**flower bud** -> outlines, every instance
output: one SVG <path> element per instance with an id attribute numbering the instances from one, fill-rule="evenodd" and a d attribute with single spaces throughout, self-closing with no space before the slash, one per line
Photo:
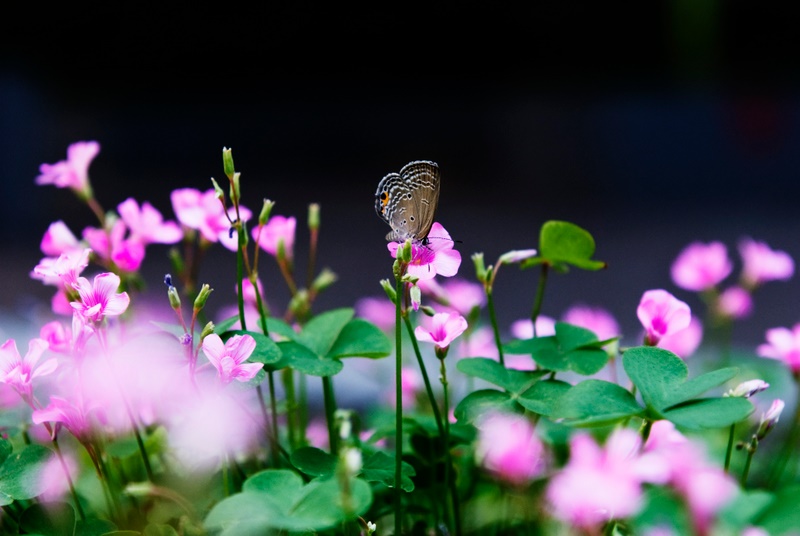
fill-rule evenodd
<path id="1" fill-rule="evenodd" d="M 741 383 L 734 388 L 724 393 L 723 397 L 738 397 L 749 398 L 759 392 L 766 390 L 769 386 L 769 384 L 759 379 L 753 379 Z"/>
<path id="2" fill-rule="evenodd" d="M 418 285 L 415 284 L 410 287 L 409 291 L 412 307 L 414 311 L 418 311 L 421 303 L 421 291 Z"/>
<path id="3" fill-rule="evenodd" d="M 208 298 L 210 294 L 213 290 L 208 284 L 203 284 L 194 302 L 194 311 L 200 311 L 204 307 Z"/>
<path id="4" fill-rule="evenodd" d="M 173 309 L 178 310 L 181 308 L 181 302 L 179 294 L 175 287 L 170 285 L 168 288 L 168 297 L 170 304 Z"/>
<path id="5" fill-rule="evenodd" d="M 779 399 L 775 399 L 768 410 L 762 414 L 758 430 L 756 434 L 758 440 L 762 440 L 777 423 L 781 414 L 785 404 L 783 400 Z"/>
<path id="6" fill-rule="evenodd" d="M 435 315 L 437 313 L 436 312 L 433 308 L 433 307 L 425 305 L 426 306 L 420 306 L 419 310 L 427 316 L 431 317 Z"/>
<path id="7" fill-rule="evenodd" d="M 500 264 L 505 264 L 516 263 L 529 258 L 533 257 L 537 255 L 537 250 L 533 249 L 527 249 L 525 250 L 513 250 L 505 253 L 500 256 L 498 262 Z"/>
<path id="8" fill-rule="evenodd" d="M 311 287 L 315 292 L 320 292 L 326 289 L 330 286 L 337 281 L 338 277 L 334 272 L 327 268 L 324 268 L 317 276 L 312 283 Z"/>
<path id="9" fill-rule="evenodd" d="M 412 259 L 412 241 L 408 238 L 403 244 L 397 251 L 397 258 L 402 262 L 406 264 L 410 263 Z"/>
<path id="10" fill-rule="evenodd" d="M 261 226 L 266 225 L 267 221 L 268 222 L 271 211 L 275 203 L 272 201 L 265 198 L 263 202 L 262 208 L 259 216 L 258 223 Z"/>
<path id="11" fill-rule="evenodd" d="M 224 192 L 219 185 L 216 180 L 212 177 L 211 179 L 213 187 L 215 192 L 215 196 L 224 206 L 225 196 Z"/>
<path id="12" fill-rule="evenodd" d="M 230 180 L 229 197 L 238 205 L 240 198 L 240 172 L 235 172 Z"/>
<path id="13" fill-rule="evenodd" d="M 475 267 L 476 275 L 478 280 L 485 283 L 487 279 L 487 271 L 485 267 L 484 260 L 484 254 L 481 252 L 477 252 L 472 255 L 471 258 Z"/>
<path id="14" fill-rule="evenodd" d="M 214 333 L 215 327 L 214 323 L 210 321 L 209 321 L 202 329 L 200 337 L 201 341 L 207 336 L 213 333 Z"/>
<path id="15" fill-rule="evenodd" d="M 225 175 L 230 179 L 232 179 L 235 170 L 234 165 L 232 154 L 232 149 L 223 147 L 222 155 L 223 157 L 223 167 Z"/>
<path id="16" fill-rule="evenodd" d="M 393 303 L 397 303 L 397 298 L 395 288 L 393 287 L 388 279 L 383 279 L 379 282 L 384 291 L 392 302 Z"/>
<path id="17" fill-rule="evenodd" d="M 310 230 L 318 230 L 320 223 L 320 205 L 317 203 L 313 203 L 309 205 L 308 216 L 308 226 Z"/>

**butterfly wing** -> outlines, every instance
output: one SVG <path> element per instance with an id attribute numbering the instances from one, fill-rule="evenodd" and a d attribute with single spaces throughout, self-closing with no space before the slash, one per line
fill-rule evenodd
<path id="1" fill-rule="evenodd" d="M 416 241 L 421 241 L 425 239 L 430 231 L 438 204 L 440 189 L 440 176 L 438 164 L 431 161 L 415 161 L 409 163 L 400 170 L 400 175 L 411 194 L 406 196 L 405 201 L 410 207 L 398 225 L 407 232 L 406 238 L 411 238 Z"/>

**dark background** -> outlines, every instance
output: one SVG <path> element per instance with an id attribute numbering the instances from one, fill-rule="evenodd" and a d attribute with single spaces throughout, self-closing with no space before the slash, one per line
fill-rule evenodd
<path id="1" fill-rule="evenodd" d="M 319 301 L 318 310 L 351 305 L 362 295 L 380 295 L 379 279 L 392 276 L 383 237 L 389 228 L 374 215 L 372 198 L 379 178 L 413 159 L 437 160 L 444 176 L 438 218 L 458 241 L 464 260 L 459 274 L 472 279 L 471 253 L 482 250 L 490 263 L 506 250 L 537 247 L 540 224 L 550 219 L 567 219 L 591 231 L 597 242 L 597 257 L 610 265 L 603 273 L 570 272 L 550 279 L 543 312 L 556 318 L 575 301 L 604 306 L 614 313 L 631 341 L 639 337 L 635 309 L 644 290 L 665 287 L 700 311 L 696 297 L 672 285 L 668 267 L 683 246 L 694 240 L 724 240 L 737 263 L 736 242 L 746 234 L 800 258 L 798 67 L 798 30 L 788 4 L 681 0 L 672 3 L 530 2 L 507 6 L 473 2 L 375 3 L 356 9 L 339 3 L 279 2 L 244 8 L 233 2 L 175 6 L 87 2 L 37 9 L 7 17 L 0 52 L 0 226 L 2 337 L 25 338 L 14 331 L 42 320 L 52 290 L 27 277 L 41 256 L 37 246 L 49 222 L 62 218 L 76 234 L 94 220 L 69 191 L 34 185 L 40 163 L 62 160 L 70 142 L 94 139 L 102 145 L 90 171 L 96 195 L 107 210 L 130 196 L 152 203 L 172 219 L 168 193 L 176 187 L 208 188 L 210 177 L 222 178 L 221 148 L 232 147 L 246 205 L 257 211 L 264 196 L 277 202 L 274 213 L 304 218 L 309 202 L 322 204 L 321 261 L 340 275 L 339 283 Z M 756 294 L 756 316 L 739 324 L 735 336 L 745 346 L 762 342 L 765 328 L 797 322 L 798 281 L 768 284 Z M 503 323 L 530 315 L 537 274 L 504 269 L 495 292 Z M 218 247 L 203 272 L 218 305 L 233 301 L 234 257 Z M 149 286 L 161 292 L 160 279 L 168 268 L 165 246 L 151 246 L 145 263 Z M 261 269 L 273 307 L 282 308 L 287 297 L 270 258 Z M 298 225 L 298 271 L 305 271 L 305 227 Z"/>

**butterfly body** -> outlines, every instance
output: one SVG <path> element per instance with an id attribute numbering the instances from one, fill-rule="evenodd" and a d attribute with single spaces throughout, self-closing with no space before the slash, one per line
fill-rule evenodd
<path id="1" fill-rule="evenodd" d="M 392 229 L 386 236 L 387 241 L 400 242 L 410 239 L 415 243 L 426 243 L 434 218 L 438 202 L 440 187 L 440 177 L 438 165 L 431 161 L 414 161 L 407 164 L 397 173 L 389 173 L 380 181 L 375 195 L 375 211 Z"/>

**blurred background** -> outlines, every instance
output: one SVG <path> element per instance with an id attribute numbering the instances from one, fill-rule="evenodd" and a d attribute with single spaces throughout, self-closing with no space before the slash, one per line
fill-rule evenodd
<path id="1" fill-rule="evenodd" d="M 267 2 L 245 8 L 233 4 L 67 3 L 20 14 L 7 21 L 0 52 L 0 338 L 25 338 L 18 332 L 45 317 L 52 290 L 27 276 L 42 256 L 38 244 L 49 223 L 61 218 L 76 234 L 96 221 L 69 191 L 33 184 L 40 164 L 63 160 L 70 142 L 97 139 L 102 149 L 89 170 L 96 196 L 107 210 L 129 197 L 150 202 L 172 220 L 169 192 L 177 187 L 209 188 L 211 177 L 222 178 L 221 148 L 231 147 L 242 182 L 244 204 L 257 211 L 264 197 L 277 202 L 273 214 L 295 216 L 304 224 L 308 203 L 319 202 L 322 216 L 319 262 L 337 273 L 340 281 L 317 302 L 316 311 L 352 305 L 362 296 L 381 295 L 378 280 L 392 276 L 384 236 L 389 228 L 374 215 L 373 197 L 379 178 L 416 158 L 438 161 L 444 178 L 437 219 L 454 235 L 464 260 L 459 275 L 474 280 L 470 254 L 483 251 L 489 264 L 507 250 L 538 247 L 538 230 L 546 220 L 565 219 L 586 228 L 597 240 L 596 258 L 608 262 L 607 270 L 556 275 L 549 279 L 542 313 L 555 318 L 576 302 L 603 306 L 616 316 L 629 343 L 641 340 L 635 309 L 644 290 L 663 287 L 702 312 L 698 297 L 673 285 L 668 266 L 690 241 L 724 241 L 736 266 L 726 285 L 738 276 L 737 241 L 748 235 L 800 259 L 800 118 L 797 51 L 800 38 L 786 4 L 681 0 L 610 7 L 607 3 L 525 2 L 513 6 L 472 2 L 372 3 L 354 10 L 339 3 Z M 800 281 L 768 283 L 756 293 L 754 316 L 737 324 L 734 339 L 744 347 L 755 347 L 770 326 L 791 326 L 800 319 Z M 494 292 L 502 324 L 529 316 L 539 275 L 512 267 L 502 271 Z M 217 246 L 200 274 L 215 289 L 214 306 L 234 303 L 235 256 Z M 144 272 L 150 289 L 163 294 L 161 279 L 168 269 L 167 246 L 150 246 Z M 287 295 L 273 260 L 264 256 L 261 272 L 272 307 L 282 311 Z M 307 230 L 301 223 L 297 237 L 297 270 L 305 272 Z"/>

